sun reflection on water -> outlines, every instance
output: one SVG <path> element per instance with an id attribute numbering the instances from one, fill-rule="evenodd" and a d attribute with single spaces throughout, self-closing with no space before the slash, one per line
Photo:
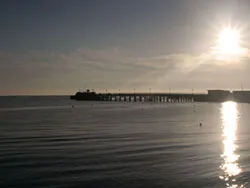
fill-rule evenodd
<path id="1" fill-rule="evenodd" d="M 245 187 L 242 185 L 238 185 L 236 180 L 236 176 L 240 174 L 242 170 L 241 169 L 238 163 L 239 155 L 237 155 L 236 150 L 237 146 L 235 142 L 237 139 L 237 134 L 236 136 L 238 125 L 238 118 L 237 103 L 233 102 L 226 102 L 222 104 L 221 113 L 222 117 L 223 141 L 224 150 L 222 155 L 221 156 L 223 160 L 223 164 L 219 167 L 223 170 L 224 173 L 220 178 L 225 181 L 228 188 L 230 188 Z"/>

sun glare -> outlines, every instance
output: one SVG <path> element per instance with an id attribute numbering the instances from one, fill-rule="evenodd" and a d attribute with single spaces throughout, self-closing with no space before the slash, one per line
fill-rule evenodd
<path id="1" fill-rule="evenodd" d="M 235 54 L 239 53 L 240 49 L 239 42 L 240 35 L 239 37 L 239 31 L 238 31 L 235 29 L 228 27 L 221 31 L 221 32 L 219 36 L 218 43 L 218 47 L 221 53 L 228 54 Z"/>
<path id="2" fill-rule="evenodd" d="M 224 171 L 224 175 L 220 176 L 220 180 L 221 179 L 225 181 L 227 185 L 226 187 L 230 188 L 243 187 L 242 185 L 238 185 L 236 181 L 237 177 L 241 172 L 242 171 L 239 165 L 239 159 L 240 155 L 238 154 L 237 153 L 237 143 L 236 145 L 237 138 L 238 118 L 237 103 L 233 102 L 226 102 L 222 104 L 221 112 L 222 118 L 222 126 L 223 134 L 222 132 L 224 150 L 222 155 L 221 156 L 223 160 L 222 165 L 219 167 Z"/>
<path id="3" fill-rule="evenodd" d="M 212 47 L 212 53 L 217 60 L 221 60 L 224 62 L 231 62 L 229 63 L 235 62 L 239 62 L 241 58 L 247 55 L 247 49 L 241 46 L 242 42 L 242 32 L 241 34 L 242 29 L 236 27 L 228 26 L 218 32 L 216 43 L 214 47 Z"/>

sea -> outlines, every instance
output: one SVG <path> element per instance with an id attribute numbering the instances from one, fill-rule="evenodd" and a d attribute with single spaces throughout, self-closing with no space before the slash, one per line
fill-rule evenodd
<path id="1" fill-rule="evenodd" d="M 238 104 L 230 101 L 222 103 L 178 103 L 126 102 L 107 102 L 73 101 L 67 96 L 9 96 L 0 98 L 0 187 L 49 188 L 72 188 L 76 187 L 89 188 L 193 188 L 236 188 L 250 187 L 250 104 Z"/>

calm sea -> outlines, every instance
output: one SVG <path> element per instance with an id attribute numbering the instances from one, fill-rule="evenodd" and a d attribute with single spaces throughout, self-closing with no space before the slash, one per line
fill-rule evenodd
<path id="1" fill-rule="evenodd" d="M 250 187 L 250 105 L 230 102 L 219 104 L 198 103 L 180 104 L 140 103 L 90 102 L 72 101 L 67 97 L 0 97 L 0 187 L 39 187 L 54 188 L 58 187 L 111 188 L 135 188 L 139 187 L 148 188 L 188 187 L 192 188 L 219 187 Z"/>

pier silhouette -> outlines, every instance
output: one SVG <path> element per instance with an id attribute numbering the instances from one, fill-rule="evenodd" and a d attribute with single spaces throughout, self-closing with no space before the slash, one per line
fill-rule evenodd
<path id="1" fill-rule="evenodd" d="M 233 91 L 231 92 L 227 90 L 208 90 L 207 94 L 201 93 L 163 93 L 141 92 L 135 93 L 137 92 L 129 93 L 97 93 L 93 91 L 88 90 L 84 91 L 80 91 L 73 95 L 69 97 L 74 100 L 99 101 L 108 101 L 141 102 L 157 102 L 174 103 L 179 102 L 177 103 L 198 102 L 219 102 L 232 101 L 246 103 L 250 103 L 250 91 Z"/>

